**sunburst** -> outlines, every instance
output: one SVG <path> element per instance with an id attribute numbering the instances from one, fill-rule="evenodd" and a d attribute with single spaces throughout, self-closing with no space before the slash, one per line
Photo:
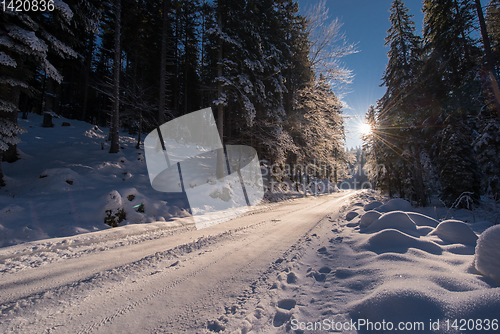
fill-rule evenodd
<path id="1" fill-rule="evenodd" d="M 370 135 L 372 132 L 372 128 L 370 124 L 366 123 L 363 123 L 359 125 L 359 132 L 363 135 Z"/>

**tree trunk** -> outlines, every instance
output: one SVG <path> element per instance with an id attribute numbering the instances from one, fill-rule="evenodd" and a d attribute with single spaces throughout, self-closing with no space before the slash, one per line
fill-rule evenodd
<path id="1" fill-rule="evenodd" d="M 5 186 L 5 183 L 3 179 L 2 162 L 2 153 L 0 150 L 0 187 Z"/>
<path id="2" fill-rule="evenodd" d="M 52 122 L 52 117 L 51 113 L 45 113 L 43 116 L 43 120 L 42 127 L 54 127 L 54 124 Z"/>
<path id="3" fill-rule="evenodd" d="M 175 56 L 175 79 L 179 78 L 180 70 L 179 71 L 180 57 L 179 45 L 180 25 L 180 18 L 179 8 L 177 8 L 175 18 L 176 16 L 175 25 L 175 40 L 174 44 Z M 180 116 L 180 112 L 179 108 L 180 102 L 180 90 L 179 86 L 176 82 L 173 86 L 173 102 L 175 114 L 176 116 Z"/>
<path id="4" fill-rule="evenodd" d="M 495 75 L 495 68 L 488 35 L 483 14 L 481 5 L 480 0 L 475 0 L 476 7 L 479 21 L 480 25 L 481 33 L 485 50 L 486 60 L 487 69 L 490 80 L 492 84 L 493 91 L 495 98 L 495 104 L 497 111 L 497 116 L 500 120 L 500 90 L 499 86 L 498 81 Z"/>
<path id="5" fill-rule="evenodd" d="M 138 149 L 140 148 L 141 136 L 142 130 L 142 126 L 143 120 L 142 111 L 139 111 L 140 115 L 139 126 L 139 131 L 138 138 L 136 146 L 136 149 Z"/>
<path id="6" fill-rule="evenodd" d="M 188 24 L 187 9 L 185 6 L 184 12 L 184 16 L 185 20 L 184 25 L 185 32 L 184 39 L 184 89 L 184 114 L 188 113 L 188 69 L 189 68 L 188 63 L 188 34 L 187 32 L 188 28 Z"/>
<path id="7" fill-rule="evenodd" d="M 40 102 L 40 106 L 38 112 L 39 115 L 42 115 L 44 110 L 44 106 L 46 90 L 46 86 L 47 76 L 45 72 L 43 77 L 42 84 L 42 93 Z"/>
<path id="8" fill-rule="evenodd" d="M 426 201 L 425 191 L 424 186 L 422 170 L 422 164 L 420 158 L 420 153 L 421 151 L 419 146 L 417 145 L 415 148 L 415 156 L 417 175 L 419 200 L 419 205 L 423 207 L 427 204 Z"/>
<path id="9" fill-rule="evenodd" d="M 89 79 L 93 54 L 94 44 L 94 35 L 95 34 L 91 33 L 89 44 L 88 56 L 87 56 L 85 69 L 84 76 L 84 86 L 83 103 L 81 119 L 83 121 L 85 121 L 88 101 L 87 103 L 88 97 Z"/>
<path id="10" fill-rule="evenodd" d="M 167 30 L 168 18 L 167 14 L 168 6 L 168 0 L 163 0 L 163 16 L 162 39 L 161 50 L 160 79 L 159 106 L 158 121 L 158 125 L 162 125 L 165 121 L 166 95 L 166 87 L 167 73 L 166 69 L 167 47 Z"/>
<path id="11" fill-rule="evenodd" d="M 111 142 L 110 149 L 109 153 L 115 153 L 119 152 L 119 114 L 120 100 L 119 91 L 120 79 L 121 57 L 120 35 L 121 23 L 121 0 L 115 0 L 114 8 L 115 12 L 115 26 L 114 45 L 113 84 L 113 109 L 112 124 L 110 130 L 111 138 Z"/>
<path id="12" fill-rule="evenodd" d="M 217 106 L 218 113 L 217 120 L 218 129 L 222 146 L 224 146 L 223 133 L 223 106 L 220 100 L 222 96 L 222 82 L 220 79 L 222 76 L 222 40 L 219 36 L 218 47 L 218 75 L 219 79 L 217 84 L 218 94 L 218 98 L 219 102 Z M 224 176 L 224 155 L 222 150 L 218 150 L 217 161 L 217 168 L 216 173 L 218 180 Z M 222 22 L 221 15 L 219 7 L 218 20 L 218 25 L 220 30 L 222 31 Z"/>
<path id="13" fill-rule="evenodd" d="M 51 77 L 47 77 L 45 81 L 45 99 L 44 110 L 42 111 L 50 111 L 54 112 L 54 85 L 54 81 Z"/>

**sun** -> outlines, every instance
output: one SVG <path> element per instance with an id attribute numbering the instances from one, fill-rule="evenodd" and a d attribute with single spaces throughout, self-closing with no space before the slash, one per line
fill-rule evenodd
<path id="1" fill-rule="evenodd" d="M 371 134 L 372 130 L 372 128 L 370 124 L 366 123 L 363 123 L 359 125 L 359 130 L 362 135 L 367 135 Z"/>

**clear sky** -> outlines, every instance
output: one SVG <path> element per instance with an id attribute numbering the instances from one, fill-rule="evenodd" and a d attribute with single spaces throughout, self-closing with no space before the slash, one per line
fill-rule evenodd
<path id="1" fill-rule="evenodd" d="M 342 29 L 349 43 L 357 44 L 358 53 L 343 58 L 343 62 L 348 69 L 352 70 L 355 76 L 352 83 L 347 88 L 346 94 L 342 99 L 348 106 L 344 111 L 344 115 L 355 116 L 346 122 L 347 138 L 346 144 L 348 148 L 362 145 L 358 126 L 364 119 L 365 114 L 370 104 L 376 104 L 376 100 L 382 97 L 385 91 L 385 87 L 379 87 L 384 70 L 387 63 L 387 57 L 388 47 L 384 47 L 387 31 L 390 27 L 389 17 L 392 0 L 327 0 L 326 5 L 330 19 L 338 18 L 343 24 Z M 409 10 L 409 14 L 414 15 L 413 19 L 416 27 L 416 31 L 419 35 L 422 29 L 423 15 L 421 11 L 423 0 L 404 0 L 405 5 Z M 300 12 L 305 13 L 310 6 L 318 4 L 319 0 L 298 0 Z"/>

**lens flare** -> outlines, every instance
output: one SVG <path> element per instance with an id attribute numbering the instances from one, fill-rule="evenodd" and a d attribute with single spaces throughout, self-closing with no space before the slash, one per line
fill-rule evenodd
<path id="1" fill-rule="evenodd" d="M 364 135 L 368 135 L 372 133 L 372 128 L 370 124 L 366 123 L 363 123 L 359 125 L 359 129 L 360 133 Z"/>

